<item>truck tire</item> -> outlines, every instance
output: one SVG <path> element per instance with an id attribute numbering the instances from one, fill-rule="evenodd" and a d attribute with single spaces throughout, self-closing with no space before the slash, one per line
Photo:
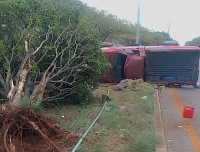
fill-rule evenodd
<path id="1" fill-rule="evenodd" d="M 200 84 L 198 83 L 194 85 L 191 85 L 195 88 L 200 88 Z"/>

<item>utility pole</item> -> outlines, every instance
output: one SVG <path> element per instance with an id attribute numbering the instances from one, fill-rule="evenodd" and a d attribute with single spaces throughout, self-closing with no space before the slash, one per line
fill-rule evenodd
<path id="1" fill-rule="evenodd" d="M 139 37 L 140 23 L 140 0 L 138 0 L 138 7 L 137 20 L 136 33 L 136 44 L 139 44 Z"/>
<path id="2" fill-rule="evenodd" d="M 170 32 L 169 34 L 170 30 L 170 19 L 169 22 L 168 26 L 168 30 L 169 40 L 170 38 Z"/>

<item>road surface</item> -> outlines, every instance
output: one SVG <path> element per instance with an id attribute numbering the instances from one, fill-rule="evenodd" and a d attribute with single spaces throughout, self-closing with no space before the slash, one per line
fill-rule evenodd
<path id="1" fill-rule="evenodd" d="M 161 112 L 161 116 L 163 128 L 165 143 L 168 152 L 200 152 L 200 89 L 196 89 L 191 86 L 184 86 L 180 88 L 177 87 L 173 88 L 165 88 L 158 94 L 159 98 Z M 194 113 L 193 118 L 189 119 L 190 118 L 183 118 L 183 111 L 185 106 L 189 106 L 194 108 Z M 200 83 L 200 75 L 198 79 L 198 83 Z"/>
<path id="2" fill-rule="evenodd" d="M 200 152 L 200 89 L 196 89 L 191 86 L 184 86 L 180 88 L 165 88 L 159 93 L 159 97 L 161 112 L 163 127 L 164 132 L 165 142 L 168 152 Z M 189 106 L 194 108 L 194 113 L 193 118 L 189 119 L 190 118 L 183 118 L 183 110 L 185 106 Z"/>

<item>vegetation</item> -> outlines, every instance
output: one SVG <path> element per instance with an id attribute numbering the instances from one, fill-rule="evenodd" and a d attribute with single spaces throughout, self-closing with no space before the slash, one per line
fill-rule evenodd
<path id="1" fill-rule="evenodd" d="M 200 46 L 200 37 L 197 37 L 191 40 L 192 41 L 188 41 L 184 44 L 187 46 Z"/>
<path id="2" fill-rule="evenodd" d="M 124 20 L 118 19 L 115 15 L 109 14 L 105 11 L 89 7 L 78 0 L 62 0 L 58 1 L 52 0 L 44 0 L 46 1 L 37 0 L 33 1 L 29 0 L 0 0 L 0 13 L 1 17 L 0 24 L 0 44 L 1 54 L 0 63 L 3 67 L 0 72 L 0 94 L 1 98 L 9 100 L 10 104 L 16 105 L 17 100 L 24 96 L 37 104 L 48 101 L 60 101 L 69 97 L 68 101 L 85 104 L 92 101 L 91 91 L 95 89 L 98 85 L 98 78 L 104 74 L 105 70 L 109 65 L 106 60 L 100 49 L 101 42 L 106 41 L 119 45 L 124 44 L 133 44 L 135 41 L 136 26 L 130 22 Z M 171 38 L 164 32 L 157 32 L 151 31 L 141 26 L 141 44 L 146 45 L 158 45 Z"/>
<path id="3" fill-rule="evenodd" d="M 1 85 L 0 89 L 1 98 L 8 99 L 11 105 L 16 105 L 17 102 L 22 96 L 34 101 L 38 104 L 45 101 L 59 101 L 69 96 L 73 98 L 73 101 L 80 103 L 80 101 L 89 102 L 92 100 L 91 92 L 92 88 L 96 88 L 98 84 L 98 79 L 100 75 L 104 74 L 105 70 L 109 65 L 100 49 L 100 39 L 98 31 L 94 26 L 75 4 L 71 1 L 37 0 L 0 0 L 0 19 L 0 46 L 1 52 L 0 63 L 3 67 L 0 71 L 0 79 Z"/>
<path id="4" fill-rule="evenodd" d="M 136 25 L 128 21 L 117 18 L 117 16 L 110 14 L 103 10 L 98 10 L 94 8 L 88 8 L 86 12 L 87 16 L 89 16 L 93 22 L 96 28 L 100 31 L 101 41 L 105 42 L 110 42 L 116 45 L 122 45 L 135 44 L 136 38 Z M 155 32 L 141 26 L 140 29 L 140 44 L 145 45 L 160 45 L 164 43 L 166 41 L 172 40 L 169 35 L 169 34 L 163 31 L 161 32 Z"/>
<path id="5" fill-rule="evenodd" d="M 96 8 L 90 7 L 80 1 L 76 0 L 72 2 L 76 5 L 90 18 L 94 25 L 98 30 L 100 34 L 101 41 L 104 42 L 110 42 L 116 45 L 122 45 L 135 44 L 136 36 L 136 24 L 129 21 L 120 19 L 115 15 L 111 14 L 104 10 L 99 10 Z M 163 31 L 162 32 L 149 30 L 141 25 L 140 26 L 140 43 L 143 45 L 159 45 L 164 43 L 162 42 L 173 40 L 171 39 L 169 34 Z"/>
<path id="6" fill-rule="evenodd" d="M 133 80 L 129 80 L 130 83 L 128 83 L 130 87 L 124 89 L 124 91 L 116 91 L 116 86 L 113 85 L 109 86 L 101 84 L 97 90 L 96 89 L 99 98 L 101 94 L 107 94 L 109 89 L 109 97 L 112 101 L 108 102 L 103 112 L 89 133 L 84 139 L 77 152 L 83 152 L 87 151 L 90 152 L 97 151 L 101 152 L 114 151 L 118 152 L 119 151 L 130 152 L 128 151 L 155 152 L 155 145 L 157 141 L 157 138 L 154 132 L 154 113 L 153 109 L 154 105 L 154 101 L 153 97 L 154 93 L 154 86 L 147 84 L 142 81 Z M 86 131 L 97 115 L 102 108 L 102 104 L 93 104 L 82 107 L 78 106 L 70 106 L 65 108 L 59 109 L 50 109 L 44 112 L 54 117 L 58 120 L 65 129 L 69 130 L 81 135 Z M 146 85 L 148 87 L 142 87 Z M 145 96 L 147 98 L 141 98 Z"/>
<path id="7" fill-rule="evenodd" d="M 7 140 L 11 142 L 11 138 L 21 144 L 24 139 L 19 135 L 24 134 L 31 138 L 31 133 L 35 132 L 38 137 L 42 135 L 45 139 L 40 146 L 44 146 L 45 141 L 51 142 L 53 139 L 45 137 L 49 134 L 53 136 L 55 135 L 44 131 L 58 128 L 50 120 L 41 124 L 41 120 L 44 120 L 42 116 L 35 112 L 35 111 L 53 115 L 56 119 L 60 121 L 63 128 L 81 134 L 86 130 L 101 108 L 101 104 L 97 105 L 92 104 L 84 106 L 94 100 L 91 92 L 98 87 L 98 80 L 100 76 L 104 74 L 109 65 L 100 49 L 101 43 L 105 41 L 113 43 L 116 45 L 135 44 L 136 27 L 133 23 L 117 18 L 116 16 L 90 7 L 77 0 L 0 0 L 0 63 L 2 67 L 0 70 L 0 98 L 10 103 L 2 105 L 2 121 L 0 134 L 5 137 L 1 142 L 4 151 L 8 144 Z M 151 85 L 144 83 L 140 80 L 130 85 L 134 85 L 124 92 L 115 91 L 114 86 L 111 87 L 112 90 L 109 96 L 112 100 L 108 105 L 102 116 L 95 125 L 90 134 L 81 146 L 79 151 L 108 151 L 113 149 L 119 151 L 130 151 L 133 149 L 137 151 L 142 148 L 144 152 L 153 152 L 156 140 L 154 133 L 153 120 L 153 97 L 154 91 Z M 141 26 L 140 31 L 140 43 L 143 45 L 161 45 L 165 40 L 172 40 L 167 33 L 151 31 Z M 51 110 L 44 110 L 41 105 L 48 105 L 49 102 L 58 102 L 62 101 L 66 103 L 78 103 L 82 106 L 69 106 L 67 110 L 64 107 Z M 110 87 L 101 87 L 100 93 L 106 93 Z M 70 148 L 76 143 L 79 136 L 75 135 L 71 138 L 76 138 Z M 17 110 L 11 108 L 12 105 L 22 107 Z M 23 144 L 15 145 L 22 148 L 18 151 L 23 151 Z M 34 112 L 29 106 L 35 106 Z M 147 99 L 140 99 L 145 95 Z M 10 132 L 13 137 L 8 137 Z M 64 134 L 57 129 L 58 133 Z M 58 149 L 55 144 L 53 148 Z M 42 125 L 38 126 L 33 124 L 40 124 Z M 116 147 L 115 143 L 120 143 Z"/>
<path id="8" fill-rule="evenodd" d="M 116 16 L 105 11 L 90 7 L 78 0 L 61 0 L 57 1 L 53 0 L 37 0 L 33 1 L 29 0 L 0 0 L 0 48 L 1 52 L 0 63 L 3 67 L 0 71 L 0 97 L 3 99 L 9 99 L 10 104 L 16 104 L 17 100 L 23 97 L 33 100 L 39 103 L 46 101 L 59 101 L 71 97 L 67 101 L 84 104 L 92 101 L 91 91 L 95 89 L 98 85 L 98 78 L 104 74 L 106 68 L 109 66 L 105 58 L 100 49 L 100 44 L 105 41 L 118 45 L 129 45 L 135 43 L 136 27 L 135 23 L 120 19 Z M 140 43 L 143 45 L 159 45 L 166 41 L 172 40 L 169 34 L 165 32 L 153 31 L 140 26 Z M 191 41 L 186 42 L 186 45 L 199 45 L 199 36 Z"/>

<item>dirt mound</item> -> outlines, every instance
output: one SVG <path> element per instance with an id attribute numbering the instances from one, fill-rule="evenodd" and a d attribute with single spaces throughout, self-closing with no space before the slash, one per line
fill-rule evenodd
<path id="1" fill-rule="evenodd" d="M 48 117 L 36 112 L 32 109 L 28 108 L 21 108 L 17 108 L 2 110 L 0 110 L 0 152 L 6 152 L 4 151 L 11 152 L 54 152 L 71 151 L 80 138 L 76 135 L 60 128 L 56 121 Z"/>
<path id="2" fill-rule="evenodd" d="M 144 82 L 142 79 L 132 80 L 129 79 L 128 81 L 130 85 L 131 84 L 130 86 L 131 90 L 136 92 L 141 91 L 148 90 L 152 90 L 156 88 L 155 84 L 147 83 L 149 82 Z"/>
<path id="3" fill-rule="evenodd" d="M 126 79 L 122 80 L 116 87 L 116 90 L 129 90 L 137 92 L 147 90 L 151 90 L 155 89 L 155 85 L 145 82 L 141 79 L 134 80 L 130 79 Z"/>

